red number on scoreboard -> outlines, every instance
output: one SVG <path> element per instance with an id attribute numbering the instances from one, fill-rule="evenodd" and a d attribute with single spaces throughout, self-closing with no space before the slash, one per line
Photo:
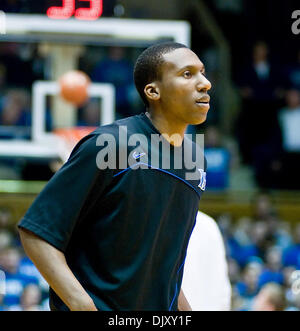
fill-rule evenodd
<path id="1" fill-rule="evenodd" d="M 75 9 L 75 0 L 62 0 L 62 7 L 50 7 L 47 11 L 47 15 L 49 18 L 56 19 L 67 19 L 71 17 L 74 13 Z"/>
<path id="2" fill-rule="evenodd" d="M 90 2 L 90 8 L 80 8 L 75 11 L 75 16 L 77 19 L 84 20 L 95 20 L 99 18 L 102 14 L 103 10 L 103 0 L 78 0 L 81 1 L 86 1 Z"/>
<path id="3" fill-rule="evenodd" d="M 91 4 L 89 8 L 79 8 L 75 10 L 75 0 L 62 0 L 62 7 L 50 7 L 47 11 L 47 16 L 52 19 L 68 19 L 74 14 L 77 19 L 82 20 L 96 20 L 102 15 L 103 11 L 103 0 L 78 0 L 81 1 L 87 1 Z"/>

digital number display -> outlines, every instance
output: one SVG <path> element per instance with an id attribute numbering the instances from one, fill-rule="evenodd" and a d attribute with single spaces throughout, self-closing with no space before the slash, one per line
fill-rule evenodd
<path id="1" fill-rule="evenodd" d="M 52 19 L 59 20 L 66 20 L 73 17 L 79 20 L 96 20 L 102 17 L 113 17 L 115 14 L 114 10 L 119 0 L 20 0 L 8 1 L 0 0 L 0 11 L 2 11 L 6 14 L 34 14 L 45 15 Z"/>
<path id="2" fill-rule="evenodd" d="M 47 16 L 52 19 L 67 19 L 73 16 L 77 19 L 82 20 L 95 20 L 102 16 L 103 12 L 103 0 L 62 0 L 61 6 L 52 6 L 47 9 Z M 88 3 L 88 8 L 84 7 L 84 8 L 80 7 L 80 3 Z"/>

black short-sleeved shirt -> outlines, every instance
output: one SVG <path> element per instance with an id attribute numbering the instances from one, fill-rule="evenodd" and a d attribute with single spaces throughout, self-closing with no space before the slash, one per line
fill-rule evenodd
<path id="1" fill-rule="evenodd" d="M 124 147 L 128 140 L 119 137 L 119 127 L 127 128 L 127 138 L 134 134 L 144 134 L 149 145 L 153 134 L 158 135 L 159 133 L 144 113 L 101 127 L 80 141 L 74 149 L 65 165 L 56 173 L 36 199 L 19 224 L 20 227 L 31 231 L 64 253 L 68 264 L 76 277 L 91 297 L 99 310 L 176 310 L 178 296 L 181 285 L 183 268 L 187 245 L 193 228 L 203 187 L 199 184 L 199 180 L 186 180 L 186 173 L 192 171 L 185 169 L 175 169 L 174 163 L 175 147 L 167 143 L 170 148 L 170 169 L 162 168 L 162 161 L 165 156 L 161 148 L 146 151 L 138 156 L 133 153 L 135 163 L 143 162 L 144 170 L 134 165 L 126 168 L 120 166 L 119 154 L 114 158 L 118 160 L 116 169 L 98 169 L 99 155 L 108 145 L 100 146 L 99 137 L 108 134 L 116 138 L 116 148 Z M 69 310 L 66 306 L 50 288 L 50 304 L 59 310 Z M 150 161 L 155 153 L 159 156 L 159 166 L 152 166 Z M 129 146 L 127 153 L 129 160 L 134 147 Z"/>

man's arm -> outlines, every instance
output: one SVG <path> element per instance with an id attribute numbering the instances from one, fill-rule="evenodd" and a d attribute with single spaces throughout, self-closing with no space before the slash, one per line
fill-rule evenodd
<path id="1" fill-rule="evenodd" d="M 83 310 L 84 311 L 97 311 L 93 301 L 91 298 L 78 281 L 68 266 L 64 254 L 54 247 L 32 233 L 22 228 L 19 231 L 23 246 L 26 253 L 36 266 L 37 268 L 50 286 L 67 306 L 70 310 L 77 311 Z"/>
<path id="2" fill-rule="evenodd" d="M 178 310 L 181 311 L 192 311 L 192 309 L 187 300 L 185 297 L 183 290 L 181 288 L 180 293 L 178 299 Z"/>

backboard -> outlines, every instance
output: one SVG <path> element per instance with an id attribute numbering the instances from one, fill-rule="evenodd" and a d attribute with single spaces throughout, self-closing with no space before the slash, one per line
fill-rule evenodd
<path id="1" fill-rule="evenodd" d="M 145 47 L 161 40 L 172 40 L 190 46 L 190 27 L 189 23 L 182 21 L 144 20 L 108 18 L 104 17 L 93 21 L 78 20 L 74 16 L 64 20 L 54 20 L 44 15 L 6 14 L 2 12 L 0 16 L 0 42 L 23 42 L 47 43 L 57 45 L 62 48 L 66 45 L 102 45 L 116 45 L 120 46 Z M 32 89 L 32 97 L 33 101 L 32 116 L 31 141 L 21 140 L 0 140 L 0 157 L 53 158 L 61 157 L 58 148 L 57 138 L 52 134 L 46 134 L 44 127 L 45 102 L 46 95 L 58 95 L 57 81 L 50 82 L 35 82 Z M 93 84 L 89 91 L 91 96 L 97 96 L 102 99 L 102 124 L 111 123 L 114 119 L 115 92 L 113 87 L 108 84 L 101 85 Z M 69 62 L 68 58 L 63 60 L 61 56 L 53 56 L 54 61 L 62 61 Z"/>

